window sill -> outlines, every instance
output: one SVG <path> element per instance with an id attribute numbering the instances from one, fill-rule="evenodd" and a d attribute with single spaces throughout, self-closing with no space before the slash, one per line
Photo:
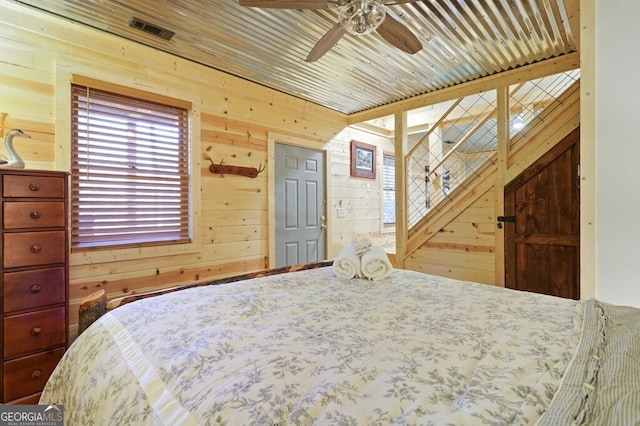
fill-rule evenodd
<path id="1" fill-rule="evenodd" d="M 195 242 L 184 244 L 172 244 L 138 247 L 99 249 L 93 249 L 77 250 L 71 253 L 70 258 L 70 265 L 74 266 L 132 260 L 145 259 L 161 257 L 190 254 L 198 253 L 202 251 L 202 245 Z"/>

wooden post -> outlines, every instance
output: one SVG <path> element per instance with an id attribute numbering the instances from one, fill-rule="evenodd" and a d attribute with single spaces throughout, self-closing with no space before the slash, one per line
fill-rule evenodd
<path id="1" fill-rule="evenodd" d="M 395 197 L 396 219 L 396 251 L 394 267 L 403 268 L 405 259 L 408 234 L 408 215 L 407 201 L 408 201 L 406 184 L 407 180 L 406 174 L 407 170 L 405 156 L 407 152 L 408 139 L 407 132 L 407 111 L 395 113 L 395 137 L 394 141 L 395 171 Z"/>

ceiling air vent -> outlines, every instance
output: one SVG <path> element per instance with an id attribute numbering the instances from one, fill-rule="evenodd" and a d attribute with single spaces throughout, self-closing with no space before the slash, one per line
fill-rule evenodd
<path id="1" fill-rule="evenodd" d="M 130 27 L 136 28 L 153 35 L 161 38 L 165 40 L 170 40 L 175 34 L 174 32 L 160 27 L 156 25 L 147 22 L 135 17 L 131 17 L 129 24 Z"/>

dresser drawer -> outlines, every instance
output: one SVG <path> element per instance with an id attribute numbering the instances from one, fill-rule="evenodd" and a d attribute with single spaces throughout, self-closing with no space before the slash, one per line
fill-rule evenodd
<path id="1" fill-rule="evenodd" d="M 5 249 L 3 253 L 3 267 L 7 268 L 27 266 L 34 266 L 58 263 L 64 263 L 66 259 L 66 250 L 65 231 L 59 231 L 33 232 L 9 233 L 3 235 Z"/>
<path id="2" fill-rule="evenodd" d="M 43 389 L 46 382 L 65 352 L 64 348 L 58 349 L 5 362 L 4 367 L 3 393 L 5 401 L 9 401 L 39 392 Z"/>
<path id="3" fill-rule="evenodd" d="M 59 227 L 65 227 L 65 205 L 63 201 L 43 201 L 41 202 L 5 202 L 3 205 L 3 221 L 4 229 L 36 228 Z"/>
<path id="4" fill-rule="evenodd" d="M 61 176 L 19 175 L 6 174 L 2 176 L 3 181 L 3 196 L 6 197 L 63 198 L 65 194 L 65 177 Z"/>
<path id="5" fill-rule="evenodd" d="M 52 346 L 64 344 L 66 341 L 65 312 L 65 308 L 59 307 L 30 313 L 8 316 L 3 319 L 4 325 L 4 357 L 12 357 L 38 350 L 45 349 Z"/>
<path id="6" fill-rule="evenodd" d="M 17 272 L 4 273 L 3 277 L 4 287 L 3 285 L 4 308 L 5 313 L 21 310 L 30 309 L 65 302 L 65 296 L 66 275 L 64 267 L 59 267 Z"/>

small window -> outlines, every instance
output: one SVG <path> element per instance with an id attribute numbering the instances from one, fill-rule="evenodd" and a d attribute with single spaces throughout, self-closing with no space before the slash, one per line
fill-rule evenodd
<path id="1" fill-rule="evenodd" d="M 383 164 L 382 183 L 383 189 L 382 193 L 383 199 L 383 224 L 388 225 L 395 224 L 396 221 L 395 216 L 395 157 L 390 155 L 384 154 L 383 157 Z"/>
<path id="2" fill-rule="evenodd" d="M 72 83 L 72 160 L 71 243 L 72 249 L 125 247 L 189 242 L 189 191 L 188 108 L 144 99 L 137 95 L 129 96 Z"/>

